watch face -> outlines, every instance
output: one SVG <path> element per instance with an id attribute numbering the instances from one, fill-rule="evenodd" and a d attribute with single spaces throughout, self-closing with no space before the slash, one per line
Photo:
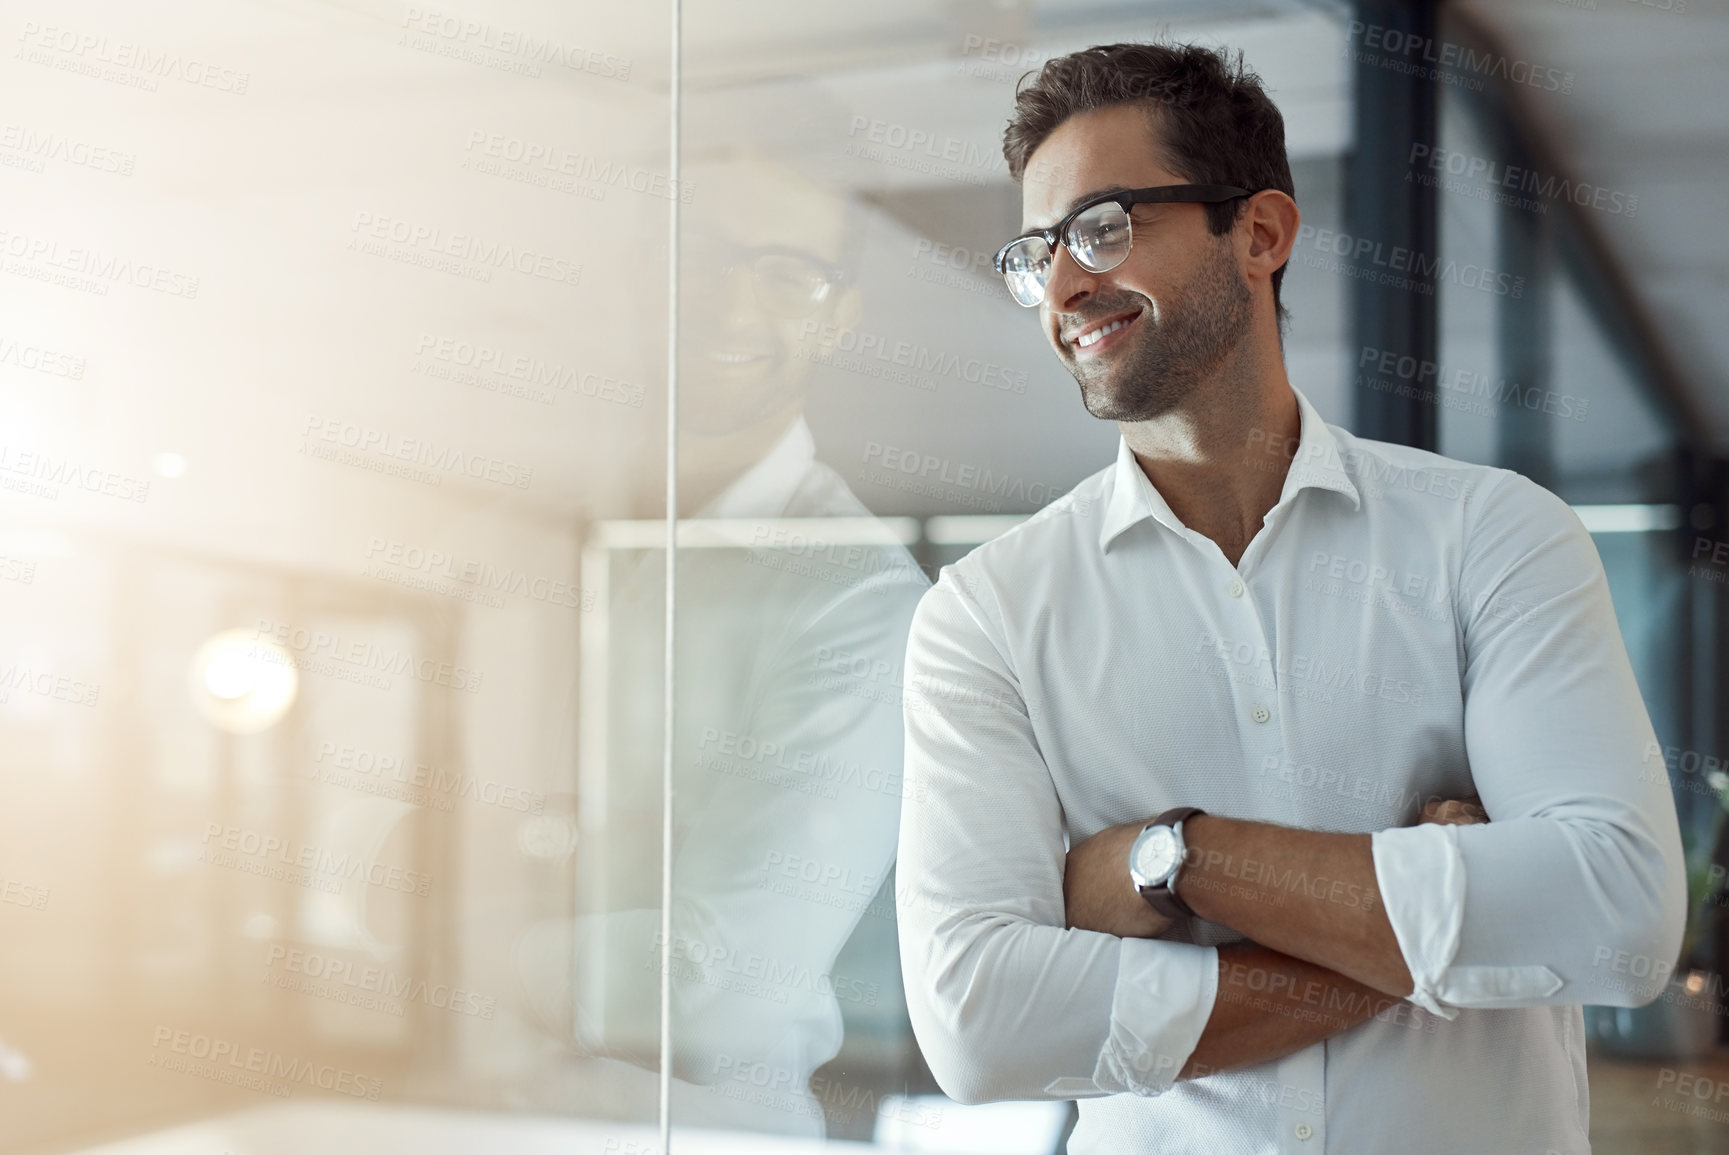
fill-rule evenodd
<path id="1" fill-rule="evenodd" d="M 1164 881 L 1178 864 L 1179 858 L 1176 835 L 1169 826 L 1158 826 L 1143 832 L 1135 845 L 1132 863 L 1139 877 L 1136 881 L 1141 885 L 1155 885 Z"/>

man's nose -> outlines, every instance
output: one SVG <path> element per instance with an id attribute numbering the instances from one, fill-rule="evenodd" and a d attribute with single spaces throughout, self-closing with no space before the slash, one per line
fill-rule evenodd
<path id="1" fill-rule="evenodd" d="M 727 322 L 746 325 L 760 323 L 764 317 L 764 310 L 756 292 L 753 272 L 749 264 L 741 263 L 725 269 L 722 275 L 722 289 L 719 300 L 724 311 L 723 316 Z"/>
<path id="2" fill-rule="evenodd" d="M 753 275 L 749 266 L 743 263 L 732 266 L 713 266 L 686 274 L 686 282 L 692 298 L 687 308 L 724 323 L 760 323 L 763 313 L 755 291 Z"/>
<path id="3" fill-rule="evenodd" d="M 1052 256 L 1050 271 L 1046 286 L 1046 301 L 1053 310 L 1060 312 L 1072 312 L 1075 305 L 1097 290 L 1099 275 L 1087 270 L 1076 261 L 1065 245 L 1058 245 Z"/>

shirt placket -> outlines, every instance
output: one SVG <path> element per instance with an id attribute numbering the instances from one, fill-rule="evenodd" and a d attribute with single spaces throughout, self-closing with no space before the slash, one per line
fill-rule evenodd
<path id="1" fill-rule="evenodd" d="M 1233 701 L 1244 722 L 1240 727 L 1246 767 L 1277 764 L 1284 755 L 1277 657 L 1269 631 L 1247 584 L 1251 575 L 1230 564 L 1214 543 L 1204 538 L 1195 544 L 1211 554 L 1206 560 L 1210 570 L 1218 571 L 1224 594 L 1217 611 L 1222 619 L 1221 636 L 1243 639 L 1254 647 L 1253 678 L 1233 679 Z M 1275 1084 L 1270 1104 L 1277 1117 L 1277 1150 L 1295 1155 L 1325 1152 L 1325 1043 L 1317 1043 L 1273 1063 Z M 1253 563 L 1271 544 L 1258 537 L 1241 561 Z M 1273 528 L 1271 512 L 1261 537 L 1269 536 Z"/>
<path id="2" fill-rule="evenodd" d="M 1277 1105 L 1279 1150 L 1297 1155 L 1326 1151 L 1325 1071 L 1326 1043 L 1319 1042 L 1279 1060 L 1276 1067 L 1280 1093 Z M 1272 684 L 1270 709 L 1276 712 L 1283 703 L 1278 676 L 1279 659 L 1271 638 L 1277 634 L 1276 621 L 1270 634 L 1254 598 L 1249 596 L 1245 585 L 1243 600 L 1263 653 L 1267 654 L 1266 675 Z M 1283 764 L 1285 751 L 1283 718 L 1269 718 L 1255 744 L 1245 743 L 1245 748 L 1268 758 L 1259 765 Z M 1265 516 L 1263 528 L 1241 560 L 1256 567 L 1273 547 L 1278 521 L 1284 516 L 1286 503 L 1282 502 Z"/>
<path id="3" fill-rule="evenodd" d="M 1276 1102 L 1278 1143 L 1277 1150 L 1295 1155 L 1321 1155 L 1326 1149 L 1324 1081 L 1325 1067 L 1325 1043 L 1317 1043 L 1277 1061 L 1275 1068 L 1279 1094 Z"/>
<path id="4" fill-rule="evenodd" d="M 1207 584 L 1223 593 L 1214 604 L 1218 636 L 1228 640 L 1226 658 L 1234 708 L 1240 720 L 1241 743 L 1248 768 L 1266 765 L 1265 757 L 1281 755 L 1283 749 L 1276 653 L 1247 582 L 1248 576 L 1230 563 L 1214 542 L 1189 530 L 1210 576 Z"/>

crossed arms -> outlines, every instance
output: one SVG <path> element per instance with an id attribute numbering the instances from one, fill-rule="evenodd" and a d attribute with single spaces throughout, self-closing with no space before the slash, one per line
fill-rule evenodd
<path id="1" fill-rule="evenodd" d="M 1459 563 L 1462 729 L 1472 783 L 1491 822 L 1458 825 L 1430 822 L 1367 834 L 1321 833 L 1208 816 L 1186 830 L 1200 865 L 1186 867 L 1177 890 L 1202 918 L 1236 929 L 1252 943 L 1216 948 L 1154 938 L 1162 929 L 1126 880 L 1127 842 L 1148 814 L 1067 847 L 1068 820 L 1033 721 L 1045 707 L 1017 670 L 1003 607 L 1016 595 L 985 572 L 948 570 L 918 606 L 906 653 L 906 784 L 921 797 L 901 811 L 897 905 L 909 1017 L 938 1084 L 960 1102 L 1164 1093 L 1182 1075 L 1253 1064 L 1300 1049 L 1377 1012 L 1406 1013 L 1405 1000 L 1447 1019 L 1463 1010 L 1564 1004 L 1643 1005 L 1662 991 L 1628 984 L 1618 960 L 1643 955 L 1649 974 L 1673 964 L 1685 918 L 1685 883 L 1672 795 L 1618 629 L 1597 549 L 1560 499 L 1513 474 L 1474 506 Z M 1275 979 L 1281 999 L 1340 1013 L 1319 1024 L 1310 1016 L 1261 1013 Z M 1294 869 L 1330 880 L 1323 894 L 1270 893 Z M 1143 767 L 1171 777 L 1170 804 L 1205 804 L 1182 794 L 1181 767 Z"/>
<path id="2" fill-rule="evenodd" d="M 1292 1053 L 1377 1015 L 1399 1012 L 1400 1002 L 1414 991 L 1410 972 L 1380 898 L 1369 835 L 1324 833 L 1198 814 L 1182 824 L 1189 852 L 1176 889 L 1198 916 L 1236 930 L 1250 942 L 1219 948 L 1218 996 L 1198 1042 L 1177 1076 L 1178 1080 L 1259 1064 Z M 1144 821 L 1112 826 L 1075 845 L 1065 857 L 1064 894 L 1068 926 L 1124 937 L 1154 938 L 1166 931 L 1173 921 L 1153 910 L 1126 882 L 1128 852 Z M 1487 821 L 1478 801 L 1431 800 L 1421 821 L 1464 826 Z M 1318 1014 L 1292 1013 L 1311 1006 L 1322 1008 Z"/>

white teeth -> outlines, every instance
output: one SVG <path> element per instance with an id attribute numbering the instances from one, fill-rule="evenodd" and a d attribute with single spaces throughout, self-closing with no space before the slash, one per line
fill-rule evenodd
<path id="1" fill-rule="evenodd" d="M 1075 341 L 1077 346 L 1083 348 L 1090 346 L 1107 335 L 1127 325 L 1134 318 L 1130 317 L 1117 320 L 1101 328 L 1093 330 L 1084 334 Z"/>

